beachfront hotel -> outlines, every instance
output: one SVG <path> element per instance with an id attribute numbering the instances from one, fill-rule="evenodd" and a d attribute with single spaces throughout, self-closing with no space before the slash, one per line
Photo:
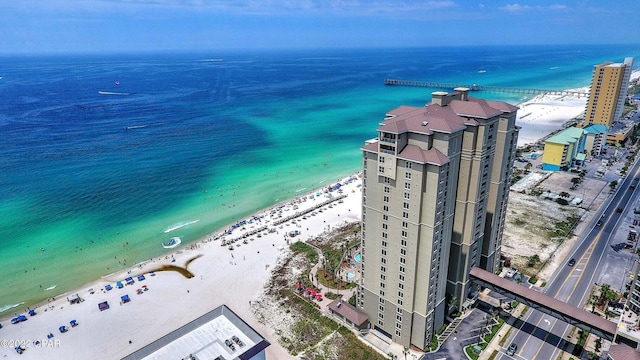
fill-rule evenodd
<path id="1" fill-rule="evenodd" d="M 634 60 L 632 57 L 626 57 L 623 63 L 619 63 L 607 62 L 594 66 L 593 76 L 591 85 L 589 98 L 586 106 L 583 126 L 595 124 L 599 124 L 611 127 L 613 124 L 621 119 L 628 88 Z"/>
<path id="2" fill-rule="evenodd" d="M 494 273 L 499 267 L 501 244 L 509 188 L 519 129 L 515 124 L 517 107 L 503 102 L 482 100 L 468 96 L 468 88 L 457 88 L 454 93 L 436 92 L 432 94 L 432 102 L 424 107 L 402 106 L 388 112 L 377 129 L 378 137 L 367 142 L 363 148 L 362 278 L 358 289 L 357 306 L 367 314 L 374 329 L 398 344 L 424 349 L 438 329 L 443 326 L 448 313 L 464 310 L 472 305 L 479 289 L 470 279 L 469 272 L 474 265 Z"/>

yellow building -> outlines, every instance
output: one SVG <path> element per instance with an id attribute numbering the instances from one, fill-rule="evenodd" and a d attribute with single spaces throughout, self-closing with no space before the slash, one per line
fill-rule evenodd
<path id="1" fill-rule="evenodd" d="M 628 87 L 629 85 L 629 80 L 633 64 L 633 58 L 625 58 L 624 63 L 618 63 L 606 62 L 595 66 L 594 70 L 589 99 L 586 106 L 583 126 L 595 124 L 601 124 L 610 127 L 621 118 Z"/>
<path id="2" fill-rule="evenodd" d="M 586 157 L 585 150 L 587 136 L 587 132 L 583 129 L 574 127 L 570 127 L 547 139 L 545 142 L 543 157 L 543 170 L 553 171 L 566 170 L 576 165 L 582 164 Z"/>

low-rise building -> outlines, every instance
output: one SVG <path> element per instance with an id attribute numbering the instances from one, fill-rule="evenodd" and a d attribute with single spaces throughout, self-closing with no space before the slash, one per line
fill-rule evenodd
<path id="1" fill-rule="evenodd" d="M 542 162 L 543 170 L 553 171 L 566 170 L 576 165 L 581 165 L 584 161 L 586 157 L 585 149 L 587 136 L 587 132 L 584 129 L 575 127 L 569 127 L 552 136 L 545 140 L 545 144 Z"/>
<path id="2" fill-rule="evenodd" d="M 586 153 L 591 155 L 596 156 L 600 155 L 605 145 L 606 141 L 608 128 L 606 125 L 598 124 L 593 124 L 585 127 L 582 129 L 586 132 L 586 136 L 585 149 Z"/>

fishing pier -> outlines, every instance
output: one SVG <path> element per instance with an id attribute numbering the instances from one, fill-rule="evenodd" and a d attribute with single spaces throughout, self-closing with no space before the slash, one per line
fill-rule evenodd
<path id="1" fill-rule="evenodd" d="M 419 81 L 411 80 L 389 79 L 390 78 L 384 80 L 384 84 L 388 86 L 398 86 L 419 87 L 439 89 L 444 89 L 467 88 L 473 91 L 484 91 L 523 94 L 531 94 L 536 95 L 540 94 L 563 95 L 581 98 L 590 96 L 588 92 L 584 92 L 567 90 L 557 90 L 535 89 L 511 87 L 499 86 L 490 86 L 474 84 L 460 84 L 439 82 Z"/>

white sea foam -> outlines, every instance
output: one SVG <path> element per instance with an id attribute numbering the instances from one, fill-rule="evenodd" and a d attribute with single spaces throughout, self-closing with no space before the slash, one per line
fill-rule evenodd
<path id="1" fill-rule="evenodd" d="M 168 233 L 172 231 L 176 230 L 189 225 L 197 223 L 200 220 L 199 219 L 195 220 L 186 222 L 181 222 L 173 225 L 164 230 L 164 233 Z"/>
<path id="2" fill-rule="evenodd" d="M 8 310 L 22 305 L 26 303 L 23 302 L 21 302 L 17 304 L 4 305 L 6 306 L 0 307 L 0 313 L 1 313 Z"/>
<path id="3" fill-rule="evenodd" d="M 296 189 L 296 193 L 306 190 L 308 188 L 302 188 L 297 190 Z"/>
<path id="4" fill-rule="evenodd" d="M 48 291 L 51 290 L 55 289 L 57 286 L 57 284 L 56 284 L 54 285 L 53 285 L 45 289 L 46 290 Z"/>

